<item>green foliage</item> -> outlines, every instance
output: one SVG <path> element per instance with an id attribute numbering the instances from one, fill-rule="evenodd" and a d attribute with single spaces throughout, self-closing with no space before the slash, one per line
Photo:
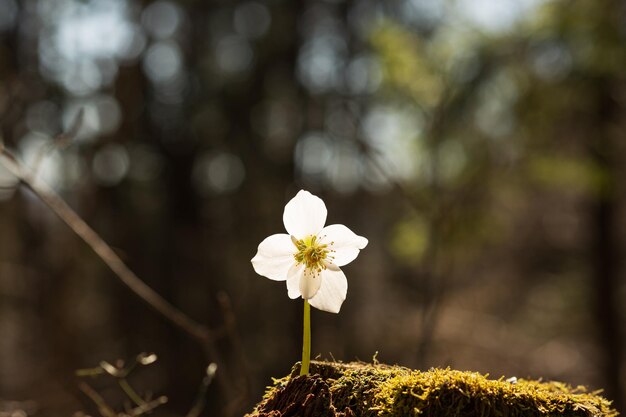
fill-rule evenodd
<path id="1" fill-rule="evenodd" d="M 398 260 L 408 265 L 414 265 L 419 263 L 422 259 L 426 251 L 428 243 L 428 231 L 426 222 L 421 218 L 416 216 L 397 223 L 394 229 L 390 245 L 392 253 Z"/>
<path id="2" fill-rule="evenodd" d="M 306 415 L 394 417 L 411 416 L 446 417 L 451 416 L 496 417 L 529 417 L 552 416 L 585 417 L 613 417 L 618 414 L 611 406 L 609 401 L 583 387 L 574 387 L 558 382 L 543 382 L 531 380 L 503 379 L 492 380 L 479 373 L 446 369 L 433 369 L 426 371 L 411 370 L 403 367 L 379 364 L 320 362 L 313 362 L 308 382 L 297 376 L 300 365 L 295 366 L 290 377 L 275 380 L 253 413 L 248 417 L 273 416 L 278 417 L 292 413 Z M 309 395 L 314 387 L 325 405 L 325 411 L 320 412 L 320 405 L 316 403 L 318 395 Z M 324 389 L 319 388 L 321 384 L 325 384 Z"/>
<path id="3" fill-rule="evenodd" d="M 537 156 L 529 161 L 529 176 L 542 186 L 565 189 L 581 193 L 585 195 L 599 195 L 606 188 L 608 184 L 607 174 L 600 168 L 585 160 L 577 160 L 571 157 L 567 158 L 560 156 L 545 156 L 541 157 Z"/>
<path id="4" fill-rule="evenodd" d="M 384 79 L 386 85 L 414 99 L 423 106 L 430 107 L 437 105 L 441 98 L 444 86 L 442 78 L 427 51 L 423 40 L 415 34 L 390 21 L 386 21 L 377 28 L 373 33 L 370 40 L 374 49 L 378 52 L 384 71 Z"/>

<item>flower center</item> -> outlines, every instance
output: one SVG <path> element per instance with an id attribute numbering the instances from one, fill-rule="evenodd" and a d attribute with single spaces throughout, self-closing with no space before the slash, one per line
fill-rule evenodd
<path id="1" fill-rule="evenodd" d="M 326 259 L 331 251 L 328 247 L 330 245 L 321 243 L 317 236 L 311 235 L 299 240 L 294 237 L 291 237 L 292 241 L 296 247 L 297 251 L 294 255 L 294 258 L 298 264 L 304 264 L 306 268 L 320 272 L 328 267 Z"/>

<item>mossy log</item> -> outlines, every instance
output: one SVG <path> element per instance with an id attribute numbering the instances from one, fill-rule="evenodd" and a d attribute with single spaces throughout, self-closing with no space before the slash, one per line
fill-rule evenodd
<path id="1" fill-rule="evenodd" d="M 313 361 L 311 365 L 311 375 L 298 377 L 299 364 L 295 365 L 290 375 L 274 381 L 274 385 L 269 387 L 263 399 L 247 417 L 406 417 L 410 416 L 433 417 L 615 417 L 618 413 L 611 407 L 611 403 L 596 392 L 589 392 L 583 387 L 572 387 L 564 383 L 502 378 L 494 380 L 475 372 L 465 372 L 448 369 L 433 369 L 426 371 L 411 370 L 403 367 L 379 364 L 323 362 Z"/>

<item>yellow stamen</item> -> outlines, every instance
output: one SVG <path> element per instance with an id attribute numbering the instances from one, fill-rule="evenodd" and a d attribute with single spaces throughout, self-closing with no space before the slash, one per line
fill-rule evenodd
<path id="1" fill-rule="evenodd" d="M 299 240 L 292 236 L 291 238 L 297 251 L 294 255 L 294 258 L 298 264 L 304 264 L 306 268 L 317 273 L 318 273 L 327 268 L 327 265 L 331 263 L 333 257 L 329 254 L 334 250 L 329 249 L 329 245 L 322 243 L 318 237 L 314 235 L 311 235 Z"/>

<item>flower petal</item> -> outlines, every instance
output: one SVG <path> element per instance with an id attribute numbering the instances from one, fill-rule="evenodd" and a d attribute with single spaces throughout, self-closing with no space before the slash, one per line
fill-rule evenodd
<path id="1" fill-rule="evenodd" d="M 329 248 L 334 251 L 330 255 L 330 261 L 338 266 L 343 266 L 354 260 L 358 255 L 360 250 L 366 247 L 369 241 L 366 238 L 359 236 L 354 233 L 346 226 L 339 224 L 335 224 L 324 227 L 319 235 L 321 241 L 330 245 Z"/>
<path id="2" fill-rule="evenodd" d="M 314 307 L 321 310 L 333 313 L 339 313 L 342 304 L 346 297 L 348 285 L 347 280 L 343 272 L 339 269 L 336 270 L 326 269 L 321 272 L 322 283 L 321 287 L 315 296 L 308 301 Z"/>
<path id="3" fill-rule="evenodd" d="M 275 234 L 268 237 L 259 244 L 257 253 L 251 261 L 255 271 L 259 274 L 273 280 L 279 281 L 283 281 L 287 279 L 289 268 L 295 264 L 294 256 L 295 250 L 290 236 L 286 234 Z"/>
<path id="4" fill-rule="evenodd" d="M 318 292 L 322 283 L 322 276 L 315 271 L 309 268 L 305 268 L 299 282 L 299 289 L 303 299 L 310 299 L 315 296 Z"/>
<path id="5" fill-rule="evenodd" d="M 287 276 L 287 283 L 288 295 L 291 299 L 295 299 L 301 296 L 300 286 L 300 282 L 302 278 L 305 268 L 304 264 L 296 264 L 294 263 L 289 270 Z"/>
<path id="6" fill-rule="evenodd" d="M 298 194 L 287 203 L 284 210 L 283 217 L 284 226 L 289 234 L 299 239 L 305 238 L 310 235 L 317 235 L 322 229 L 326 221 L 327 211 L 325 204 L 319 197 L 315 196 L 307 191 L 301 189 Z"/>

